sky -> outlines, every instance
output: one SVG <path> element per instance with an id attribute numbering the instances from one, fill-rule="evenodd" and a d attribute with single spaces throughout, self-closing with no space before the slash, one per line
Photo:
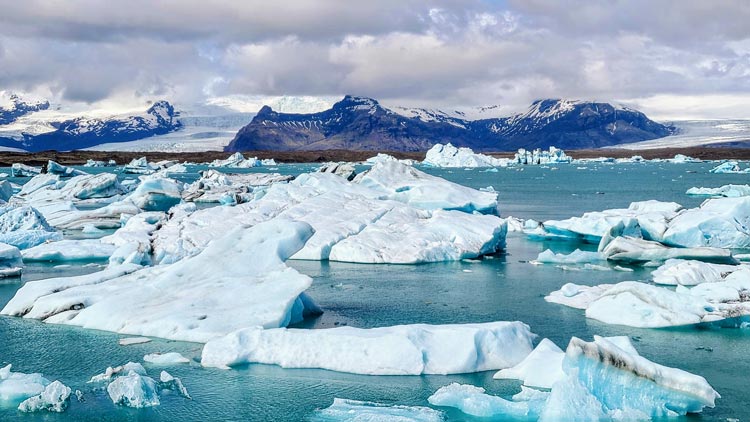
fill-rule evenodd
<path id="1" fill-rule="evenodd" d="M 369 96 L 389 104 L 426 107 L 462 107 L 498 105 L 507 110 L 516 110 L 539 98 L 563 98 L 617 102 L 638 108 L 655 118 L 750 118 L 750 2 L 729 0 L 571 0 L 561 1 L 519 0 L 497 1 L 461 0 L 432 1 L 426 0 L 273 0 L 126 0 L 0 0 L 0 89 L 32 93 L 63 102 L 97 105 L 140 104 L 162 97 L 184 106 L 232 96 L 305 96 L 336 97 L 346 94 Z"/>

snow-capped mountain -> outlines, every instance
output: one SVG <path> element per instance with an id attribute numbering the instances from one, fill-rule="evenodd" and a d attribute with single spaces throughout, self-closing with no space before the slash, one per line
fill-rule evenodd
<path id="1" fill-rule="evenodd" d="M 39 133 L 22 132 L 20 140 L 17 136 L 7 137 L 0 137 L 0 146 L 19 148 L 32 152 L 46 150 L 65 150 L 80 149 L 107 142 L 126 142 L 164 134 L 177 130 L 182 126 L 178 118 L 178 114 L 172 105 L 166 101 L 157 101 L 143 113 L 107 117 L 103 118 L 79 117 L 58 122 L 49 122 L 50 130 Z"/>
<path id="2" fill-rule="evenodd" d="M 0 91 L 0 125 L 7 125 L 14 122 L 20 117 L 29 113 L 49 109 L 50 103 L 46 100 L 27 98 L 15 93 Z"/>
<path id="3" fill-rule="evenodd" d="M 455 145 L 470 147 L 476 150 L 514 150 L 518 148 L 546 148 L 553 145 L 566 149 L 594 148 L 658 138 L 672 134 L 675 128 L 654 122 L 638 111 L 605 103 L 551 99 L 535 101 L 526 111 L 512 116 L 474 119 L 466 114 L 430 109 L 395 107 L 386 108 L 373 99 L 348 95 L 329 109 L 318 113 L 304 114 L 279 113 L 267 106 L 261 109 L 250 124 L 241 129 L 226 149 L 227 151 L 260 150 L 344 149 L 416 151 L 429 149 L 433 144 L 450 142 Z M 490 111 L 496 113 L 498 108 L 494 107 Z"/>

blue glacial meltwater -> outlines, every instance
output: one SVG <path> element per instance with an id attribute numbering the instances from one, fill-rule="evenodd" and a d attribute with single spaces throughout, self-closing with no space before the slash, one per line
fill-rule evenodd
<path id="1" fill-rule="evenodd" d="M 308 293 L 325 312 L 296 326 L 300 328 L 319 329 L 346 325 L 364 328 L 417 323 L 441 324 L 521 320 L 542 338 L 546 337 L 564 349 L 572 336 L 590 341 L 593 336 L 628 336 L 643 357 L 702 376 L 722 395 L 713 409 L 705 409 L 702 414 L 668 420 L 750 420 L 750 360 L 744 358 L 750 346 L 750 329 L 691 328 L 667 329 L 641 329 L 603 324 L 586 318 L 582 311 L 544 302 L 544 296 L 569 282 L 590 285 L 649 279 L 651 269 L 635 268 L 633 272 L 584 270 L 571 272 L 551 265 L 529 264 L 545 249 L 567 253 L 575 249 L 594 250 L 595 245 L 532 241 L 517 233 L 509 234 L 506 254 L 479 260 L 417 265 L 371 265 L 290 260 L 289 265 L 315 279 Z M 494 371 L 454 376 L 364 376 L 309 369 L 285 369 L 268 365 L 248 365 L 229 370 L 200 367 L 201 344 L 159 340 L 122 347 L 117 341 L 126 336 L 11 317 L 0 317 L 0 366 L 12 363 L 14 372 L 40 372 L 50 380 L 59 380 L 82 393 L 82 403 L 74 398 L 65 414 L 23 413 L 0 401 L 0 420 L 153 421 L 195 420 L 298 421 L 322 417 L 315 410 L 329 407 L 335 398 L 397 405 L 432 407 L 426 399 L 441 387 L 454 382 L 484 387 L 488 393 L 508 398 L 520 391 L 520 381 L 492 379 Z M 694 186 L 715 187 L 731 183 L 747 183 L 747 175 L 707 173 L 715 164 L 636 163 L 632 164 L 563 164 L 545 167 L 501 168 L 496 173 L 479 169 L 422 169 L 430 173 L 473 188 L 493 187 L 498 192 L 502 215 L 541 220 L 577 216 L 587 211 L 628 206 L 629 202 L 651 199 L 677 202 L 689 208 L 699 205 L 703 200 L 685 195 L 687 189 Z M 162 369 L 181 379 L 191 396 L 190 401 L 173 392 L 163 392 L 159 406 L 139 410 L 114 405 L 103 388 L 86 382 L 109 367 L 132 361 L 143 363 L 150 376 L 157 378 Z M 27 267 L 22 279 L 0 280 L 0 307 L 6 304 L 25 281 L 83 274 L 100 270 L 102 262 L 60 266 L 33 264 Z M 163 367 L 143 362 L 143 355 L 175 351 L 189 358 L 193 362 Z M 290 175 L 312 170 L 315 165 L 280 165 L 273 170 Z M 441 408 L 448 420 L 477 420 L 454 409 Z M 199 168 L 193 166 L 188 174 L 178 176 L 182 181 L 193 181 Z M 270 171 L 264 168 L 243 171 Z"/>

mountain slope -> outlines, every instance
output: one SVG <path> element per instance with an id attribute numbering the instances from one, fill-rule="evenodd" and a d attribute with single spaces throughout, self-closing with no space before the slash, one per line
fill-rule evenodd
<path id="1" fill-rule="evenodd" d="M 132 141 L 168 133 L 181 128 L 181 123 L 177 118 L 178 114 L 172 105 L 166 101 L 157 101 L 143 114 L 105 118 L 91 118 L 81 117 L 60 122 L 54 124 L 55 130 L 39 134 L 25 134 L 21 140 L 6 138 L 0 138 L 0 146 L 13 147 L 19 147 L 31 152 L 47 150 L 55 150 L 62 151 L 85 148 L 104 143 Z"/>
<path id="2" fill-rule="evenodd" d="M 12 123 L 20 117 L 29 113 L 48 109 L 50 105 L 48 101 L 40 100 L 31 100 L 23 98 L 16 94 L 12 93 L 0 92 L 0 125 L 6 125 Z"/>
<path id="3" fill-rule="evenodd" d="M 433 144 L 450 142 L 458 146 L 470 147 L 476 150 L 514 150 L 518 148 L 546 148 L 552 145 L 566 149 L 595 148 L 658 138 L 672 134 L 674 128 L 654 122 L 638 111 L 605 103 L 559 100 L 542 100 L 534 102 L 527 111 L 510 117 L 473 120 L 466 118 L 459 113 L 447 113 L 437 110 L 400 108 L 391 110 L 368 98 L 347 96 L 328 110 L 311 114 L 290 114 L 274 112 L 270 107 L 264 107 L 247 126 L 241 129 L 225 150 L 230 151 L 257 150 L 313 150 L 336 149 L 412 151 L 428 150 Z"/>

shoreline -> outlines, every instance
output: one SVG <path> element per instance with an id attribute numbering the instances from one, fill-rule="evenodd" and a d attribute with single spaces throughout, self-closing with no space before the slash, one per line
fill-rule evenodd
<path id="1" fill-rule="evenodd" d="M 212 161 L 216 159 L 225 159 L 232 153 L 219 151 L 193 152 L 142 152 L 120 151 L 77 151 L 63 152 L 49 151 L 30 153 L 2 151 L 0 155 L 0 166 L 8 167 L 15 163 L 22 163 L 30 165 L 41 165 L 52 160 L 64 165 L 83 165 L 88 160 L 108 161 L 113 158 L 120 166 L 145 155 L 150 161 L 171 160 L 199 163 Z M 704 160 L 750 160 L 750 148 L 732 148 L 690 147 L 688 148 L 671 148 L 640 150 L 614 149 L 565 150 L 566 154 L 576 159 L 602 157 L 625 158 L 640 154 L 644 159 L 673 158 L 677 153 Z M 321 150 L 317 151 L 243 151 L 243 156 L 264 159 L 274 158 L 278 163 L 320 163 L 334 161 L 360 162 L 381 153 L 388 154 L 400 159 L 424 160 L 425 152 L 365 151 L 339 150 Z M 481 152 L 497 158 L 512 158 L 515 152 Z"/>

